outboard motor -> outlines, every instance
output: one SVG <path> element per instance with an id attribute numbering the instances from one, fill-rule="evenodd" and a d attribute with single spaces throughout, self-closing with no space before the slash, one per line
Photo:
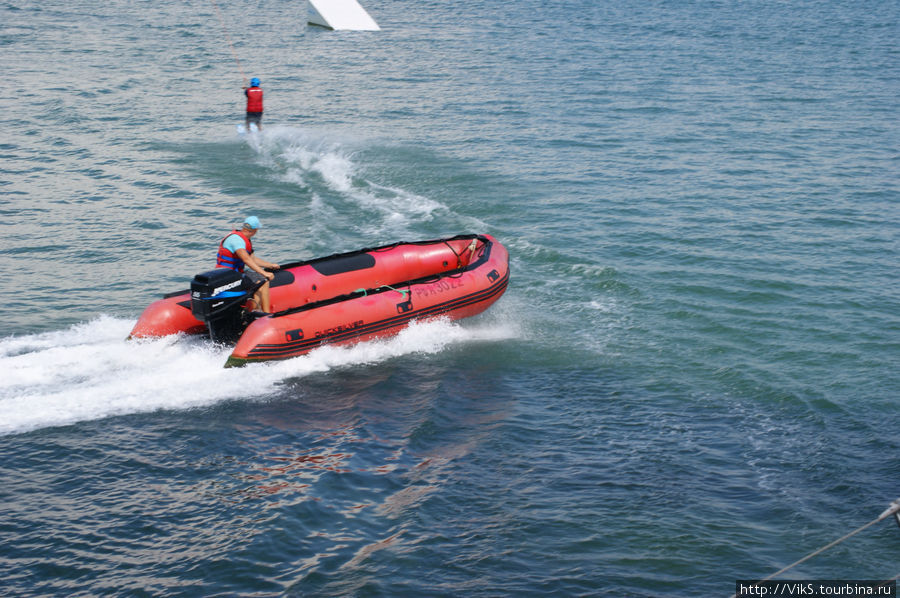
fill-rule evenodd
<path id="1" fill-rule="evenodd" d="M 194 317 L 206 323 L 213 342 L 232 343 L 237 341 L 247 324 L 243 315 L 242 304 L 256 289 L 248 289 L 244 287 L 242 274 L 229 268 L 219 268 L 195 275 L 191 285 L 191 310 Z"/>

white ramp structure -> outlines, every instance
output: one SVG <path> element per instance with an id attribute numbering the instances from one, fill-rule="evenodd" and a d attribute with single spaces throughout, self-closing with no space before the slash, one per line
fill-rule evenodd
<path id="1" fill-rule="evenodd" d="M 309 10 L 308 19 L 309 23 L 337 30 L 377 31 L 381 29 L 374 20 L 356 0 L 308 0 Z"/>

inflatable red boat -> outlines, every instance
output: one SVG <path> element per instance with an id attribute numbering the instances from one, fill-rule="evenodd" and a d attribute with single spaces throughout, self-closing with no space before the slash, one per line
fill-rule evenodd
<path id="1" fill-rule="evenodd" d="M 273 312 L 270 316 L 246 311 L 246 305 L 256 288 L 246 288 L 240 273 L 223 267 L 196 275 L 189 290 L 170 294 L 146 307 L 129 338 L 156 337 L 179 333 L 192 334 L 207 333 L 216 342 L 236 343 L 225 367 L 244 365 L 250 362 L 288 358 L 304 354 L 323 344 L 356 342 L 397 333 L 412 320 L 443 316 L 456 319 L 472 316 L 484 311 L 504 293 L 509 279 L 508 252 L 493 236 L 472 234 L 437 240 L 400 243 L 287 264 L 277 271 L 269 289 Z"/>

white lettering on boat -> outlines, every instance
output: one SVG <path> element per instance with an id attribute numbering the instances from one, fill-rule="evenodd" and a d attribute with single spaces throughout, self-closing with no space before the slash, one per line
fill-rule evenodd
<path id="1" fill-rule="evenodd" d="M 232 282 L 214 289 L 212 294 L 213 296 L 217 295 L 221 292 L 228 290 L 241 285 L 242 280 L 237 280 Z"/>

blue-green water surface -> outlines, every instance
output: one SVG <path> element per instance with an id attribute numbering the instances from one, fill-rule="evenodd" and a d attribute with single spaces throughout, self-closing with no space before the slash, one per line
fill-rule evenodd
<path id="1" fill-rule="evenodd" d="M 84 3 L 11 1 L 0 7 L 0 37 L 5 91 L 0 99 L 0 266 L 0 595 L 294 596 L 729 596 L 737 579 L 762 578 L 875 518 L 900 494 L 900 183 L 900 8 L 896 2 L 700 2 L 435 2 L 363 1 L 382 31 L 345 33 L 307 27 L 304 3 L 280 0 L 218 5 L 169 1 Z M 263 258 L 285 262 L 385 243 L 477 232 L 494 234 L 511 251 L 510 289 L 488 312 L 467 321 L 418 322 L 395 338 L 348 347 L 328 347 L 292 360 L 224 370 L 228 350 L 195 338 L 124 341 L 144 306 L 212 265 L 217 241 L 249 212 L 264 222 L 255 244 Z M 790 571 L 793 579 L 889 579 L 900 574 L 900 530 L 886 520 Z M 260 76 L 267 96 L 262 134 L 240 138 L 242 76 Z"/>

